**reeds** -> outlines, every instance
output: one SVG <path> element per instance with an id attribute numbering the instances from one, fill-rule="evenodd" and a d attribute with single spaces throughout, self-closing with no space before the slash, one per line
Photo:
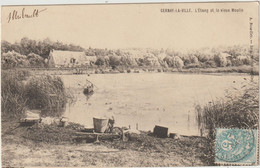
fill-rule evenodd
<path id="1" fill-rule="evenodd" d="M 2 88 L 1 99 L 2 105 L 1 107 L 2 111 L 2 115 L 6 116 L 17 117 L 23 114 L 27 108 L 40 110 L 43 112 L 48 112 L 48 114 L 54 114 L 62 112 L 62 109 L 64 109 L 66 104 L 69 100 L 72 102 L 73 97 L 69 91 L 68 93 L 65 89 L 64 84 L 60 77 L 52 76 L 48 75 L 36 76 L 30 76 L 29 78 L 29 73 L 25 72 L 16 73 L 19 71 L 3 71 L 2 74 L 2 81 L 1 90 Z"/>
<path id="2" fill-rule="evenodd" d="M 197 114 L 197 118 L 198 124 L 200 128 L 209 131 L 209 136 L 212 137 L 216 128 L 254 128 L 252 129 L 258 128 L 258 124 L 259 114 L 258 116 L 259 108 L 259 100 L 258 102 L 259 94 L 258 82 L 244 82 L 241 88 L 234 88 L 231 90 L 227 91 L 225 98 L 215 101 L 210 102 L 202 108 L 198 104 L 196 108 Z"/>
<path id="3" fill-rule="evenodd" d="M 57 111 L 61 108 L 65 108 L 64 107 L 67 101 L 66 96 L 64 85 L 60 77 L 52 76 L 48 75 L 44 76 L 33 76 L 31 77 L 26 85 L 25 90 L 25 95 L 28 99 L 27 104 L 29 108 L 34 109 L 48 110 L 53 111 Z"/>
<path id="4" fill-rule="evenodd" d="M 202 108 L 200 105 L 196 105 L 197 119 L 198 127 L 201 132 L 201 135 L 205 134 L 209 141 L 209 157 L 214 163 L 214 151 L 215 151 L 214 147 L 216 135 L 216 128 L 228 128 L 251 129 L 255 129 L 259 128 L 259 90 L 257 82 L 251 82 L 245 81 L 242 86 L 243 87 L 238 88 L 234 88 L 226 92 L 225 98 L 210 102 Z"/>
<path id="5" fill-rule="evenodd" d="M 15 116 L 22 115 L 26 108 L 27 99 L 25 95 L 24 89 L 24 85 L 23 81 L 29 76 L 29 72 L 24 70 L 18 71 L 11 70 L 7 71 L 2 71 L 1 75 L 1 106 L 2 116 L 17 117 Z"/>

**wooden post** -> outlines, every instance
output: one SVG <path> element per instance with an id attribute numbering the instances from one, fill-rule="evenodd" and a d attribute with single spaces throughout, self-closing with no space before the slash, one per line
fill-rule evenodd
<path id="1" fill-rule="evenodd" d="M 94 142 L 99 142 L 98 136 L 100 135 L 96 134 L 96 141 Z"/>
<path id="2" fill-rule="evenodd" d="M 188 131 L 190 128 L 190 111 L 188 111 Z"/>

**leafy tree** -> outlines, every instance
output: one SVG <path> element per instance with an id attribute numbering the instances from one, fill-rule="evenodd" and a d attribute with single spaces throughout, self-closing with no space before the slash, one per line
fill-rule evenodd
<path id="1" fill-rule="evenodd" d="M 12 48 L 11 43 L 10 43 L 6 41 L 2 41 L 1 44 L 1 54 L 6 53 L 9 51 L 12 51 Z"/>
<path id="2" fill-rule="evenodd" d="M 215 61 L 213 60 L 209 60 L 204 63 L 205 68 L 216 68 L 217 66 Z"/>
<path id="3" fill-rule="evenodd" d="M 44 59 L 38 55 L 33 53 L 30 53 L 27 57 L 27 58 L 29 62 L 31 67 L 44 67 Z"/>
<path id="4" fill-rule="evenodd" d="M 27 67 L 29 66 L 29 62 L 26 57 L 26 56 L 20 54 L 16 52 L 12 51 L 12 52 L 3 53 L 1 59 L 2 68 L 8 68 L 23 67 Z"/>
<path id="5" fill-rule="evenodd" d="M 4 41 L 2 41 L 2 44 L 1 53 L 5 53 L 9 51 L 14 51 L 23 55 L 27 55 L 31 53 L 35 53 L 35 54 L 39 55 L 44 58 L 48 58 L 50 50 L 52 49 L 59 50 L 79 51 L 84 51 L 84 49 L 82 47 L 71 44 L 68 45 L 61 42 L 54 42 L 47 38 L 41 41 L 32 40 L 26 37 L 25 37 L 20 40 L 20 43 L 15 42 L 17 43 L 12 44 L 8 42 Z"/>
<path id="6" fill-rule="evenodd" d="M 218 67 L 226 67 L 227 63 L 226 53 L 225 55 L 225 53 L 217 53 L 219 54 L 215 54 L 214 59 L 215 62 Z"/>
<path id="7" fill-rule="evenodd" d="M 95 63 L 95 65 L 99 66 L 103 66 L 107 64 L 106 63 L 105 57 L 98 57 Z"/>
<path id="8" fill-rule="evenodd" d="M 162 60 L 167 63 L 169 67 L 174 67 L 174 61 L 172 57 L 171 56 L 167 56 Z"/>
<path id="9" fill-rule="evenodd" d="M 181 58 L 177 56 L 175 56 L 174 58 L 173 56 L 174 67 L 178 69 L 178 70 L 182 70 L 182 69 L 184 65 L 184 64 Z"/>
<path id="10" fill-rule="evenodd" d="M 109 56 L 109 64 L 113 69 L 120 65 L 120 58 L 117 56 Z"/>

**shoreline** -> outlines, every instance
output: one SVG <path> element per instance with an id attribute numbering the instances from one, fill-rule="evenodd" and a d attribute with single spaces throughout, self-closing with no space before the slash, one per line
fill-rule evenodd
<path id="1" fill-rule="evenodd" d="M 143 68 L 131 68 L 120 70 L 116 69 L 114 70 L 111 68 L 81 68 L 81 73 L 77 73 L 77 69 L 80 69 L 78 68 L 17 68 L 15 69 L 27 70 L 34 73 L 36 75 L 41 75 L 45 74 L 54 75 L 81 75 L 102 74 L 118 74 L 139 73 L 163 73 L 184 74 L 219 74 L 226 75 L 224 74 L 233 75 L 247 75 L 258 76 L 259 74 L 259 67 L 255 66 L 253 70 L 253 74 L 251 74 L 251 70 L 252 70 L 251 66 L 240 66 L 236 67 L 229 67 L 207 68 L 193 68 L 185 69 L 185 68 L 180 71 L 178 69 L 170 68 L 166 69 L 160 68 L 147 68 L 149 67 Z M 2 71 L 9 70 L 7 69 L 6 69 Z"/>

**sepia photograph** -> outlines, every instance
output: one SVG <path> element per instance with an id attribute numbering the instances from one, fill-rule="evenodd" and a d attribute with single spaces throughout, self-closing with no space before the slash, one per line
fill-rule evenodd
<path id="1" fill-rule="evenodd" d="M 1 6 L 1 167 L 191 167 L 214 166 L 259 166 L 259 34 L 259 2 L 253 2 L 191 2 L 189 3 L 129 3 L 107 4 L 5 5 Z"/>

